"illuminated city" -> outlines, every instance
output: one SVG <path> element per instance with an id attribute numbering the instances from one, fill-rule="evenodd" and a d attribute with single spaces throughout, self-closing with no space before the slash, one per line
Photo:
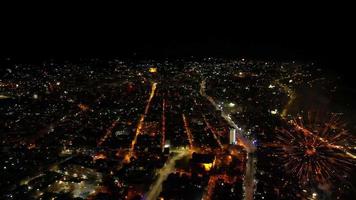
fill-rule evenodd
<path id="1" fill-rule="evenodd" d="M 319 97 L 327 98 L 340 95 L 337 76 L 328 74 L 313 63 L 260 61 L 241 58 L 229 59 L 208 57 L 199 59 L 125 61 L 117 59 L 87 59 L 77 63 L 57 63 L 51 61 L 36 65 L 5 62 L 0 78 L 1 148 L 1 199 L 143 199 L 147 200 L 166 199 L 247 199 L 347 199 L 355 194 L 356 142 L 352 118 L 344 107 L 324 105 Z"/>

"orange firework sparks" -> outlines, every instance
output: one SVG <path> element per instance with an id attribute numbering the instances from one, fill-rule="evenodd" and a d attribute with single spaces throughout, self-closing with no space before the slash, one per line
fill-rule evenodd
<path id="1" fill-rule="evenodd" d="M 288 172 L 298 178 L 302 184 L 323 183 L 328 183 L 335 179 L 343 179 L 352 170 L 355 165 L 355 160 L 344 145 L 351 141 L 352 142 L 351 138 L 340 122 L 339 118 L 333 115 L 330 120 L 325 123 L 309 118 L 307 123 L 303 123 L 302 117 L 291 121 L 288 128 L 277 129 L 276 140 L 273 144 L 266 145 L 268 146 L 276 148 L 276 154 L 283 163 Z"/>
<path id="2" fill-rule="evenodd" d="M 336 117 L 336 115 L 332 115 L 330 121 L 325 123 L 324 127 L 320 128 L 316 134 L 304 127 L 303 126 L 303 121 L 301 117 L 295 120 L 290 121 L 291 124 L 298 130 L 302 132 L 305 136 L 309 136 L 321 142 L 322 142 L 330 148 L 338 149 L 343 151 L 346 155 L 354 159 L 356 158 L 356 156 L 348 151 L 348 148 L 343 146 L 344 145 L 338 145 L 336 144 L 343 143 L 344 143 L 344 138 L 348 136 L 348 134 L 346 130 L 342 128 L 338 133 L 331 135 L 330 136 L 330 132 L 334 132 L 341 124 L 340 123 L 339 118 Z M 309 123 L 309 127 L 313 125 Z M 311 127 L 314 128 L 315 130 L 315 127 Z"/>
<path id="3" fill-rule="evenodd" d="M 190 149 L 193 149 L 193 139 L 190 128 L 189 129 L 189 124 L 187 119 L 184 114 L 183 112 L 182 116 L 184 124 L 185 131 L 187 135 L 189 143 Z"/>

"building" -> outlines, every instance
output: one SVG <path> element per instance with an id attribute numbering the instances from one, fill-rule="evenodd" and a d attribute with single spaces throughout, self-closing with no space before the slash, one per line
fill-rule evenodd
<path id="1" fill-rule="evenodd" d="M 194 169 L 200 171 L 203 169 L 206 172 L 208 172 L 214 167 L 215 163 L 215 159 L 216 159 L 215 155 L 211 154 L 207 154 L 193 153 L 192 156 L 191 162 L 193 170 Z"/>
<path id="2" fill-rule="evenodd" d="M 230 128 L 229 137 L 229 144 L 236 144 L 236 129 L 234 128 Z"/>

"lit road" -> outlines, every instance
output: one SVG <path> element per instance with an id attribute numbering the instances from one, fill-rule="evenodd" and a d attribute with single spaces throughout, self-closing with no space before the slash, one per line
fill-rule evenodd
<path id="1" fill-rule="evenodd" d="M 130 152 L 128 153 L 129 157 L 126 157 L 126 159 L 130 157 L 131 157 L 134 152 L 135 145 L 137 141 L 138 136 L 141 132 L 142 127 L 143 129 L 143 124 L 146 116 L 148 113 L 151 101 L 154 96 L 156 90 L 157 84 L 158 83 L 154 82 L 151 84 L 150 95 L 146 105 L 144 113 L 141 116 L 136 129 L 135 136 L 131 144 Z"/>
<path id="2" fill-rule="evenodd" d="M 248 154 L 248 157 L 246 165 L 245 174 L 243 182 L 244 198 L 246 200 L 251 200 L 255 199 L 253 198 L 254 192 L 256 188 L 255 187 L 256 182 L 255 181 L 256 165 L 256 157 L 252 154 Z"/>
<path id="3" fill-rule="evenodd" d="M 213 136 L 220 148 L 221 149 L 223 149 L 223 146 L 220 140 L 217 135 L 216 131 L 214 129 L 207 120 L 204 114 L 203 117 L 205 123 L 207 127 L 211 132 L 213 135 Z"/>
<path id="4" fill-rule="evenodd" d="M 233 120 L 221 109 L 219 107 L 212 97 L 208 96 L 205 91 L 206 84 L 205 80 L 203 80 L 200 85 L 200 94 L 210 101 L 209 102 L 218 110 L 221 111 L 221 116 L 227 121 L 229 125 L 233 127 L 237 130 L 241 130 L 241 128 L 237 126 Z M 253 153 L 256 149 L 255 145 L 248 139 L 246 138 L 241 134 L 239 133 L 242 131 L 237 131 L 236 134 L 237 137 L 241 142 L 243 146 L 246 150 L 249 153 Z"/>
<path id="5" fill-rule="evenodd" d="M 112 135 L 112 131 L 113 129 L 118 123 L 120 119 L 119 117 L 114 121 L 113 122 L 109 128 L 107 128 L 105 133 L 102 138 L 100 138 L 98 143 L 96 144 L 99 146 L 100 146 Z"/>
<path id="6" fill-rule="evenodd" d="M 167 179 L 168 175 L 174 171 L 176 161 L 181 159 L 185 156 L 189 155 L 189 150 L 183 149 L 184 150 L 179 150 L 175 151 L 176 154 L 167 161 L 164 167 L 160 169 L 157 173 L 158 177 L 156 181 L 151 185 L 149 190 L 144 199 L 149 200 L 156 200 L 161 192 L 162 188 L 162 183 Z"/>
<path id="7" fill-rule="evenodd" d="M 163 151 L 165 143 L 166 125 L 165 109 L 166 105 L 166 101 L 163 97 L 162 108 L 162 139 L 161 143 L 162 149 Z"/>
<path id="8" fill-rule="evenodd" d="M 191 149 L 193 149 L 193 137 L 191 131 L 189 127 L 189 124 L 187 119 L 184 113 L 183 112 L 182 117 L 184 124 L 185 132 L 186 132 L 189 143 L 190 150 Z"/>
<path id="9" fill-rule="evenodd" d="M 12 98 L 10 96 L 0 94 L 0 99 L 5 99 Z"/>
<path id="10" fill-rule="evenodd" d="M 285 119 L 287 117 L 288 109 L 289 109 L 296 98 L 296 93 L 286 85 L 281 83 L 279 80 L 276 80 L 275 83 L 286 93 L 289 98 L 288 102 L 287 103 L 283 109 L 280 115 L 281 117 L 281 118 Z"/>
<path id="11" fill-rule="evenodd" d="M 256 163 L 255 157 L 253 153 L 256 149 L 256 147 L 252 142 L 237 131 L 236 134 L 237 139 L 239 140 L 241 145 L 245 148 L 249 156 L 247 160 L 244 178 L 243 187 L 243 195 L 245 200 L 252 200 L 253 198 L 254 193 L 255 189 L 255 182 L 254 175 L 255 177 L 256 166 L 255 161 Z M 237 130 L 241 130 L 229 116 L 221 109 L 219 107 L 212 97 L 208 96 L 205 91 L 206 87 L 206 82 L 207 81 L 203 80 L 200 85 L 200 94 L 209 100 L 209 101 L 217 110 L 221 111 L 221 116 L 228 122 L 230 126 L 234 127 Z"/>

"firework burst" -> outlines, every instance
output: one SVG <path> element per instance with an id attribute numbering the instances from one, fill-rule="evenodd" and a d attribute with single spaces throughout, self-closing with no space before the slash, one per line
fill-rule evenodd
<path id="1" fill-rule="evenodd" d="M 308 113 L 307 120 L 303 121 L 303 117 L 299 117 L 294 120 L 289 121 L 287 128 L 280 128 L 276 129 L 276 141 L 271 145 L 277 149 L 275 154 L 282 162 L 288 173 L 297 178 L 303 185 L 316 183 L 323 184 L 327 184 L 335 180 L 346 179 L 350 171 L 354 169 L 355 165 L 355 157 L 349 150 L 350 142 L 355 142 L 345 128 L 345 124 L 342 123 L 339 116 L 333 114 L 327 121 L 314 115 Z"/>

